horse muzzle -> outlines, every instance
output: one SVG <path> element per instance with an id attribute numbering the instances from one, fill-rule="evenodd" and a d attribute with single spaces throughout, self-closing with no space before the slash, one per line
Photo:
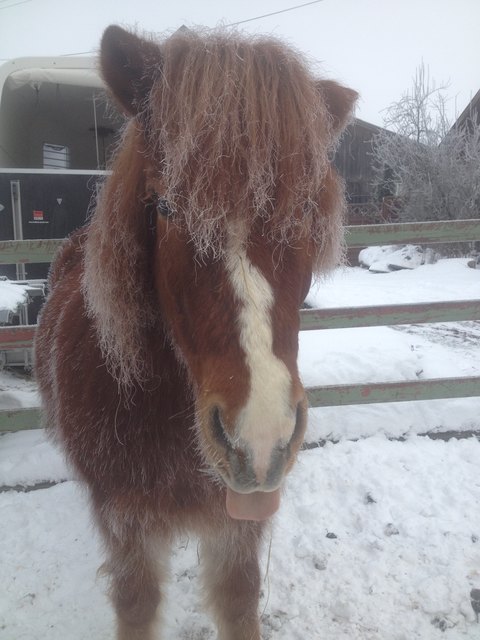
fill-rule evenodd
<path id="1" fill-rule="evenodd" d="M 226 508 L 231 518 L 249 520 L 265 520 L 276 512 L 280 503 L 281 488 L 286 475 L 293 465 L 305 431 L 306 423 L 306 402 L 302 401 L 297 406 L 296 410 L 288 421 L 288 425 L 283 424 L 280 430 L 282 437 L 277 437 L 277 433 L 269 424 L 268 434 L 262 433 L 262 424 L 257 425 L 258 439 L 246 441 L 242 436 L 241 431 L 232 437 L 227 430 L 219 407 L 215 406 L 210 414 L 210 425 L 211 437 L 209 441 L 214 443 L 217 458 L 222 462 L 214 466 L 227 486 Z M 289 433 L 288 440 L 283 434 Z"/>

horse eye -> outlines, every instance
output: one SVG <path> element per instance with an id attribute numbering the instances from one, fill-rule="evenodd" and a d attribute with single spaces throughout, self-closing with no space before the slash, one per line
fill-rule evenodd
<path id="1" fill-rule="evenodd" d="M 164 217 L 170 217 L 172 213 L 172 211 L 167 200 L 165 198 L 159 197 L 158 197 L 156 205 L 157 209 L 157 212 Z"/>

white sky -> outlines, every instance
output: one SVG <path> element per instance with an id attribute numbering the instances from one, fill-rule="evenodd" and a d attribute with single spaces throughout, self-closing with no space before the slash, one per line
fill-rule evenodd
<path id="1" fill-rule="evenodd" d="M 480 89 L 480 0 L 323 0 L 318 3 L 281 14 L 242 24 L 243 30 L 267 33 L 282 37 L 320 63 L 322 73 L 345 83 L 361 93 L 357 116 L 377 124 L 382 124 L 382 110 L 409 88 L 417 66 L 424 60 L 437 84 L 449 82 L 450 116 L 461 113 L 475 93 Z M 212 26 L 231 23 L 301 4 L 307 0 L 172 0 L 165 2 L 149 0 L 0 0 L 0 59 L 39 55 L 57 55 L 96 50 L 103 28 L 114 23 L 154 32 L 173 31 L 182 24 Z"/>

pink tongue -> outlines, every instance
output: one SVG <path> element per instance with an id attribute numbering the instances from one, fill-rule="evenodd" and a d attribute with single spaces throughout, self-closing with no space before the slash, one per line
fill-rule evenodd
<path id="1" fill-rule="evenodd" d="M 259 521 L 267 519 L 271 516 L 278 510 L 280 502 L 280 489 L 270 492 L 255 492 L 247 494 L 240 494 L 227 487 L 226 506 L 228 514 L 234 519 Z"/>

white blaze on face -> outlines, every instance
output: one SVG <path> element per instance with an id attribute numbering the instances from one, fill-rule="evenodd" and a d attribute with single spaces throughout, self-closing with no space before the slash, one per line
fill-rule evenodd
<path id="1" fill-rule="evenodd" d="M 263 481 L 270 464 L 271 451 L 280 443 L 285 444 L 291 439 L 295 425 L 295 412 L 289 404 L 292 380 L 288 368 L 273 352 L 273 338 L 271 312 L 274 302 L 274 296 L 271 286 L 261 272 L 250 262 L 242 242 L 232 240 L 226 255 L 226 265 L 232 287 L 240 305 L 238 324 L 240 331 L 240 344 L 245 353 L 246 361 L 250 375 L 250 387 L 248 399 L 237 420 L 235 438 L 240 443 L 248 445 L 254 456 L 254 466 L 259 482 Z"/>

